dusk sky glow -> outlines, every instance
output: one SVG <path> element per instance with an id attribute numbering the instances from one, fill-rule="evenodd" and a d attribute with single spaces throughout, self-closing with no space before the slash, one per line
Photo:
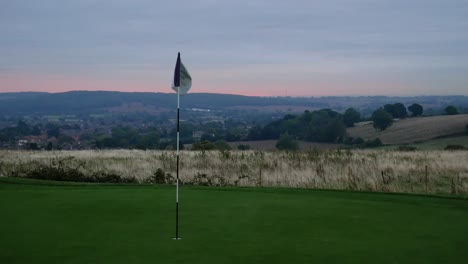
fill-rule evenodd
<path id="1" fill-rule="evenodd" d="M 182 55 L 182 60 L 193 77 L 192 92 L 203 92 L 271 96 L 381 95 L 468 95 L 468 0 L 366 0 L 290 1 L 262 0 L 216 1 L 212 0 L 192 1 L 119 0 L 113 1 L 86 0 L 74 1 L 44 0 L 2 0 L 0 6 L 0 92 L 38 91 L 59 92 L 74 90 L 111 90 L 135 92 L 171 92 L 171 81 L 178 50 Z"/>

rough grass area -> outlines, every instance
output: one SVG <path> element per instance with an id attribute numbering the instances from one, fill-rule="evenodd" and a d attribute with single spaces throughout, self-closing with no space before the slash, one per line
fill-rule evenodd
<path id="1" fill-rule="evenodd" d="M 262 140 L 258 141 L 246 141 L 228 142 L 228 143 L 232 149 L 236 149 L 240 145 L 249 145 L 250 149 L 255 150 L 272 151 L 277 150 L 276 146 L 277 140 Z M 310 142 L 302 141 L 298 141 L 298 145 L 300 150 L 306 150 L 304 151 L 316 149 L 323 150 L 337 149 L 343 145 L 339 145 L 341 144 L 323 143 Z"/>
<path id="2" fill-rule="evenodd" d="M 372 123 L 367 122 L 359 124 L 355 127 L 347 130 L 348 134 L 353 137 L 361 137 L 367 140 L 376 138 L 380 138 L 384 144 L 403 144 L 429 140 L 443 136 L 458 134 L 465 132 L 465 127 L 468 123 L 468 114 L 461 115 L 408 118 L 396 121 L 395 121 L 393 125 L 384 131 L 378 131 L 372 127 Z"/>
<path id="3" fill-rule="evenodd" d="M 0 263 L 245 263 L 464 263 L 468 257 L 468 201 L 463 199 L 400 195 L 282 189 L 242 188 L 214 188 L 186 187 L 181 189 L 181 202 L 180 227 L 182 240 L 174 241 L 174 188 L 167 186 L 157 187 L 146 185 L 70 185 L 17 179 L 11 180 L 3 178 L 0 182 Z"/>
<path id="4" fill-rule="evenodd" d="M 451 145 L 457 145 L 464 146 L 467 150 L 468 148 L 468 134 L 467 136 L 463 136 L 451 137 L 436 139 L 424 142 L 409 145 L 415 147 L 418 149 L 423 150 L 442 150 L 448 146 Z"/>
<path id="5" fill-rule="evenodd" d="M 394 192 L 452 194 L 468 194 L 468 151 L 422 151 L 344 150 L 314 151 L 303 152 L 223 151 L 185 151 L 180 154 L 180 178 L 185 184 L 206 185 L 265 187 L 293 187 L 319 189 L 337 189 Z M 63 171 L 81 173 L 87 178 L 100 179 L 95 175 L 115 175 L 110 178 L 133 179 L 141 183 L 151 181 L 158 170 L 168 178 L 168 183 L 172 182 L 176 172 L 176 152 L 158 151 L 114 150 L 104 151 L 0 151 L 0 176 L 30 177 L 36 175 L 42 175 L 40 179 L 64 178 L 58 175 L 54 178 L 48 177 L 47 168 L 53 173 Z M 113 182 L 130 182 L 125 180 Z M 59 168 L 55 164 L 63 164 Z"/>

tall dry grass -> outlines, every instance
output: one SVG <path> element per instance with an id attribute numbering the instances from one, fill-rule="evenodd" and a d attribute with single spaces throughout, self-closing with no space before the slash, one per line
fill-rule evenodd
<path id="1" fill-rule="evenodd" d="M 318 151 L 303 152 L 219 151 L 182 151 L 180 159 L 180 179 L 186 183 L 243 186 L 289 187 L 397 192 L 422 193 L 468 193 L 468 151 L 421 151 L 411 152 L 372 150 L 360 150 L 346 151 L 340 150 Z M 175 176 L 176 170 L 176 159 L 175 152 L 165 151 L 111 150 L 107 151 L 0 151 L 0 176 L 22 176 L 23 172 L 59 159 L 63 160 L 71 167 L 76 167 L 85 173 L 105 172 L 136 178 L 141 182 L 147 181 L 158 168 Z"/>

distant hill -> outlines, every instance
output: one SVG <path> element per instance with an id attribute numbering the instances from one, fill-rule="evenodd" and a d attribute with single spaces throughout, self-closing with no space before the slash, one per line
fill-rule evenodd
<path id="1" fill-rule="evenodd" d="M 413 103 L 418 103 L 423 105 L 426 114 L 439 114 L 444 107 L 450 104 L 456 106 L 462 112 L 468 109 L 468 96 L 430 96 L 408 97 L 365 96 L 351 97 L 342 96 L 338 97 L 260 97 L 224 94 L 192 93 L 183 97 L 183 108 L 219 109 L 233 111 L 243 110 L 247 111 L 278 112 L 302 112 L 307 109 L 314 110 L 328 108 L 341 112 L 350 107 L 354 107 L 365 116 L 369 116 L 374 110 L 383 105 L 389 103 L 401 102 L 407 106 Z M 171 110 L 175 108 L 176 97 L 175 93 L 142 93 L 99 91 L 74 91 L 62 93 L 43 93 L 33 92 L 11 93 L 0 93 L 0 113 L 6 115 L 62 114 L 91 114 L 111 112 L 115 111 L 142 112 L 156 113 L 166 110 Z"/>
<path id="2" fill-rule="evenodd" d="M 465 131 L 465 127 L 468 123 L 468 114 L 464 114 L 462 115 L 439 116 L 425 117 L 409 118 L 395 121 L 392 126 L 383 131 L 378 131 L 374 129 L 371 122 L 367 122 L 359 123 L 354 127 L 347 130 L 348 135 L 354 137 L 361 137 L 366 140 L 376 138 L 380 138 L 384 144 L 399 144 L 412 143 L 430 140 L 436 138 L 444 136 L 460 134 Z"/>
<path id="3" fill-rule="evenodd" d="M 66 114 L 94 113 L 109 112 L 116 108 L 122 107 L 127 108 L 131 111 L 132 107 L 123 107 L 130 105 L 137 105 L 145 107 L 149 109 L 156 107 L 166 109 L 174 109 L 176 104 L 176 95 L 172 93 L 132 93 L 118 92 L 96 91 L 75 91 L 63 93 L 0 93 L 0 112 L 4 114 L 55 114 L 59 113 Z M 214 109 L 223 108 L 231 108 L 235 109 L 240 106 L 250 107 L 275 106 L 290 106 L 299 105 L 311 107 L 322 107 L 326 106 L 318 102 L 303 102 L 299 100 L 292 100 L 288 98 L 270 97 L 255 97 L 238 95 L 220 94 L 194 93 L 183 97 L 183 107 L 188 108 Z M 143 110 L 140 106 L 136 111 L 142 111 Z"/>

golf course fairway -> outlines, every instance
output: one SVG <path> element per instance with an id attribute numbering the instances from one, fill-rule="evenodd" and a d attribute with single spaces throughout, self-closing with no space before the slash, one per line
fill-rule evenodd
<path id="1" fill-rule="evenodd" d="M 412 195 L 311 190 L 254 188 L 218 188 L 183 186 L 180 191 L 180 240 L 173 240 L 175 233 L 175 190 L 173 186 L 73 184 L 4 178 L 0 182 L 0 263 L 218 263 L 465 263 L 468 259 L 468 199 Z"/>

